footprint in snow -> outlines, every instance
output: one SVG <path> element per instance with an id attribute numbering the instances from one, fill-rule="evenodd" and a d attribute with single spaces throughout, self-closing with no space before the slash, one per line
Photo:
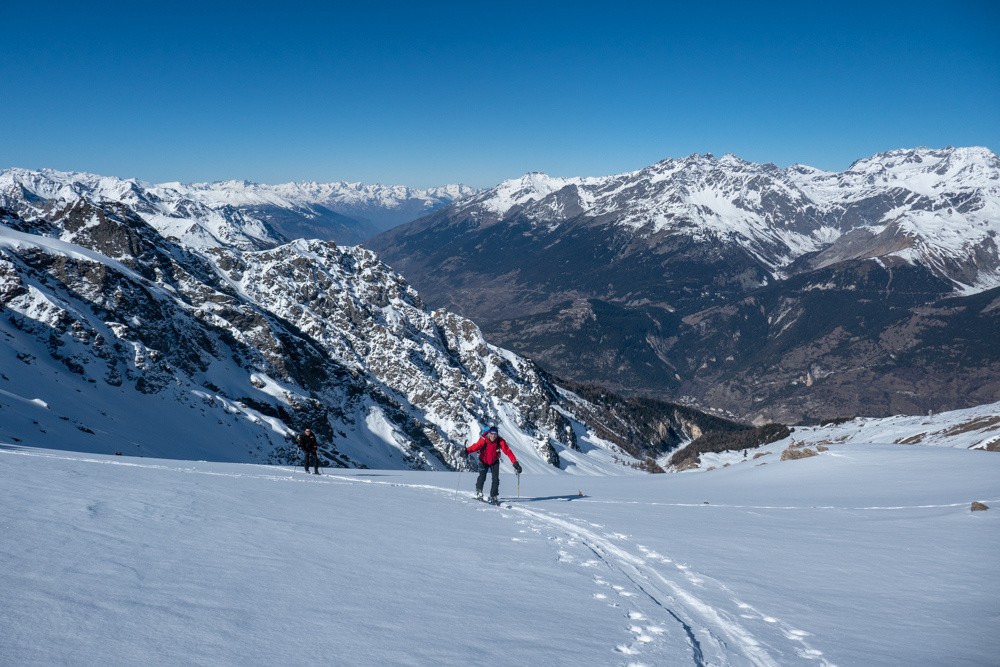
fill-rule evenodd
<path id="1" fill-rule="evenodd" d="M 806 659 L 814 660 L 819 658 L 823 656 L 823 653 L 821 651 L 814 649 L 806 649 L 798 651 L 799 656 Z"/>
<path id="2" fill-rule="evenodd" d="M 647 559 L 655 560 L 666 564 L 672 563 L 671 559 L 665 557 L 661 554 L 653 550 L 651 550 L 641 545 L 637 545 L 639 549 Z"/>
<path id="3" fill-rule="evenodd" d="M 737 605 L 737 606 L 743 613 L 739 614 L 742 618 L 750 620 L 757 620 L 761 617 L 755 613 L 756 611 L 752 606 L 746 603 L 733 600 Z"/>
<path id="4" fill-rule="evenodd" d="M 634 597 L 635 595 L 633 592 L 622 589 L 620 587 L 616 587 L 616 589 L 619 595 L 623 597 Z"/>

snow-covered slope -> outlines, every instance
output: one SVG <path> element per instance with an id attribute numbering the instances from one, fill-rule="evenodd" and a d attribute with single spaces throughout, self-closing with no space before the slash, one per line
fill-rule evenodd
<path id="1" fill-rule="evenodd" d="M 83 198 L 99 204 L 120 203 L 131 208 L 162 233 L 202 247 L 237 245 L 244 248 L 263 248 L 300 237 L 332 240 L 344 243 L 356 243 L 376 232 L 416 218 L 473 192 L 468 186 L 450 185 L 422 190 L 401 186 L 339 182 L 335 183 L 304 182 L 270 185 L 241 181 L 188 184 L 177 182 L 155 184 L 85 173 L 12 168 L 0 171 L 0 206 L 29 219 L 57 206 L 65 206 Z"/>
<path id="2" fill-rule="evenodd" d="M 213 208 L 228 206 L 241 209 L 269 206 L 291 209 L 299 207 L 321 206 L 356 219 L 371 222 L 376 229 L 382 230 L 420 217 L 440 207 L 476 192 L 473 188 L 458 183 L 421 190 L 400 185 L 365 184 L 358 182 L 294 182 L 276 185 L 259 184 L 247 181 L 224 181 L 220 182 L 192 184 L 167 183 L 152 187 L 152 191 L 161 197 L 170 199 L 189 198 Z"/>
<path id="3" fill-rule="evenodd" d="M 833 445 L 916 445 L 996 452 L 1000 452 L 1000 402 L 975 407 L 920 416 L 899 415 L 885 418 L 856 418 L 818 426 L 795 426 L 789 436 L 771 443 L 746 450 L 738 449 L 716 453 L 701 453 L 696 464 L 683 466 L 685 470 L 710 470 L 750 462 L 756 465 L 779 462 L 786 449 L 819 452 Z M 658 461 L 669 470 L 669 455 Z"/>
<path id="4" fill-rule="evenodd" d="M 959 291 L 972 292 L 1000 286 L 1000 259 L 996 238 L 1000 230 L 1000 158 L 985 147 L 897 150 L 860 160 L 844 172 L 826 172 L 799 164 L 783 170 L 773 165 L 751 163 L 734 156 L 693 155 L 684 159 L 668 159 L 635 172 L 598 178 L 557 178 L 534 172 L 453 204 L 450 217 L 472 219 L 485 226 L 521 218 L 551 231 L 564 224 L 608 224 L 637 232 L 655 246 L 664 235 L 682 234 L 697 240 L 738 244 L 780 279 L 791 262 L 810 253 L 827 251 L 816 260 L 817 267 L 852 258 L 893 258 L 930 267 L 953 282 Z"/>
<path id="5" fill-rule="evenodd" d="M 1000 257 L 997 237 L 1000 232 L 1000 158 L 988 149 L 977 147 L 966 148 L 895 150 L 858 161 L 843 173 L 832 173 L 797 167 L 787 170 L 791 179 L 824 214 L 842 220 L 840 227 L 845 234 L 811 262 L 816 266 L 825 266 L 850 258 L 897 258 L 911 264 L 927 266 L 937 274 L 951 280 L 959 292 L 974 293 L 1000 285 Z"/>
<path id="6" fill-rule="evenodd" d="M 920 444 L 982 450 L 1000 451 L 1000 402 L 962 410 L 957 410 L 923 416 L 898 416 L 877 419 L 859 418 L 833 425 L 823 426 L 797 427 L 790 440 L 802 445 L 823 444 L 889 443 L 911 445 Z"/>
<path id="7" fill-rule="evenodd" d="M 994 566 L 1000 543 L 1000 455 L 947 447 L 840 444 L 813 458 L 671 475 L 587 478 L 529 474 L 502 479 L 508 507 L 494 508 L 470 499 L 472 480 L 455 472 L 341 471 L 317 477 L 290 468 L 78 454 L 14 446 L 0 437 L 0 619 L 0 663 L 7 665 L 96 664 L 245 664 L 456 665 L 486 661 L 495 665 L 714 665 L 725 667 L 920 665 L 990 666 L 998 653 L 995 622 L 1000 589 Z M 972 500 L 988 504 L 989 511 L 970 512 Z"/>
<path id="8" fill-rule="evenodd" d="M 296 457 L 291 435 L 309 425 L 320 435 L 326 460 L 340 466 L 439 469 L 466 465 L 457 455 L 485 423 L 497 423 L 528 471 L 631 472 L 634 459 L 607 442 L 581 447 L 591 436 L 587 426 L 568 414 L 551 382 L 529 361 L 487 343 L 474 323 L 445 311 L 426 311 L 415 291 L 367 250 L 320 241 L 298 241 L 265 250 L 183 244 L 165 237 L 128 207 L 83 199 L 58 210 L 50 199 L 46 217 L 27 220 L 9 214 L 0 219 L 0 395 L 0 438 L 35 445 L 92 452 L 122 451 L 136 455 L 233 461 L 287 461 Z"/>

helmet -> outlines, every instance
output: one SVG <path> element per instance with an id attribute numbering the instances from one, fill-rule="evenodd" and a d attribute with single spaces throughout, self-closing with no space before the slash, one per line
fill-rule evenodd
<path id="1" fill-rule="evenodd" d="M 481 436 L 485 436 L 489 433 L 493 433 L 498 434 L 498 429 L 496 425 L 492 425 L 485 427 L 481 430 Z"/>

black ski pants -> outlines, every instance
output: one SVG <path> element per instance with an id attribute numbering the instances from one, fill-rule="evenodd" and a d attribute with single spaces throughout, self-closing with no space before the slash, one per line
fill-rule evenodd
<path id="1" fill-rule="evenodd" d="M 304 465 L 306 472 L 309 472 L 310 465 L 314 468 L 314 472 L 318 473 L 319 460 L 317 452 L 306 450 L 304 450 Z"/>
<path id="2" fill-rule="evenodd" d="M 499 472 L 500 462 L 498 461 L 491 465 L 480 463 L 480 469 L 476 484 L 476 489 L 477 493 L 482 493 L 487 473 L 488 472 L 492 473 L 490 496 L 493 497 L 498 496 L 499 486 Z"/>

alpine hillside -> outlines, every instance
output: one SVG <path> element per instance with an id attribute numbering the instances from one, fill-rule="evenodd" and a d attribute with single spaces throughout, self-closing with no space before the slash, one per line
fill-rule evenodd
<path id="1" fill-rule="evenodd" d="M 447 307 L 476 320 L 491 340 L 532 358 L 558 376 L 693 404 L 723 408 L 742 418 L 794 422 L 846 415 L 880 416 L 964 407 L 1000 400 L 1000 158 L 986 148 L 900 149 L 857 161 L 843 172 L 750 163 L 731 155 L 669 159 L 632 173 L 596 178 L 556 178 L 535 172 L 467 198 L 365 242 L 417 287 L 431 306 Z"/>
<path id="2" fill-rule="evenodd" d="M 553 382 L 532 363 L 487 342 L 474 322 L 444 310 L 427 310 L 416 291 L 368 250 L 321 240 L 284 241 L 269 225 L 228 209 L 216 215 L 179 217 L 163 213 L 163 203 L 137 184 L 94 177 L 84 189 L 79 179 L 57 184 L 48 172 L 28 190 L 25 180 L 5 191 L 0 227 L 0 439 L 19 444 L 94 452 L 223 461 L 288 462 L 298 457 L 292 436 L 308 425 L 319 435 L 324 462 L 336 466 L 429 469 L 464 468 L 458 449 L 472 443 L 482 423 L 497 423 L 527 470 L 587 473 L 634 470 L 648 458 L 660 458 L 718 420 L 664 403 L 647 432 L 617 434 L 614 424 L 600 429 L 612 439 L 595 436 L 595 408 Z"/>
<path id="3" fill-rule="evenodd" d="M 16 209 L 26 204 L 60 207 L 84 197 L 99 203 L 105 202 L 125 204 L 149 222 L 157 221 L 157 226 L 180 237 L 192 226 L 199 225 L 208 230 L 227 224 L 245 229 L 254 246 L 271 244 L 278 239 L 316 238 L 354 245 L 375 233 L 422 216 L 442 206 L 473 193 L 474 189 L 463 185 L 449 185 L 422 190 L 401 186 L 339 182 L 331 183 L 304 182 L 269 185 L 245 181 L 229 181 L 189 184 L 174 182 L 158 184 L 78 172 L 63 172 L 47 169 L 37 171 L 16 168 L 0 171 L 0 206 Z"/>

